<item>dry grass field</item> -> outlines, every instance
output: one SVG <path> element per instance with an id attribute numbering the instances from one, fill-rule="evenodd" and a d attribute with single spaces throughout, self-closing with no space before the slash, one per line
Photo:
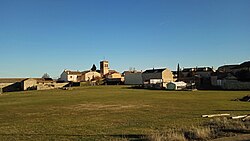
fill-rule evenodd
<path id="1" fill-rule="evenodd" d="M 129 140 L 150 139 L 155 140 L 154 136 L 161 132 L 179 130 L 202 125 L 211 119 L 201 118 L 202 114 L 228 113 L 232 115 L 242 115 L 250 113 L 250 106 L 249 102 L 232 101 L 232 99 L 240 98 L 246 95 L 250 94 L 250 91 L 175 91 L 153 90 L 134 89 L 124 86 L 95 86 L 93 87 L 77 87 L 70 90 L 27 91 L 23 92 L 19 92 L 7 93 L 0 95 L 0 140 L 33 140 L 35 141 L 44 140 Z"/>

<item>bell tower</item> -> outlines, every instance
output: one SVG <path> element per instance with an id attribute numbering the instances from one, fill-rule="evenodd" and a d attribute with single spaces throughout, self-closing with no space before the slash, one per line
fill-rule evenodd
<path id="1" fill-rule="evenodd" d="M 109 62 L 105 60 L 106 61 L 101 61 L 100 64 L 100 72 L 102 76 L 106 75 L 109 71 Z"/>

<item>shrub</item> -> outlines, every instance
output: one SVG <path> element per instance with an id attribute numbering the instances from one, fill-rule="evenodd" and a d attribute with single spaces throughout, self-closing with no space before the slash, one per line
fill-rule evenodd
<path id="1" fill-rule="evenodd" d="M 149 140 L 152 141 L 187 141 L 185 138 L 183 133 L 177 131 L 171 130 L 171 131 L 164 133 L 156 133 L 152 134 L 146 138 Z"/>
<path id="2" fill-rule="evenodd" d="M 188 129 L 185 131 L 183 131 L 185 136 L 185 138 L 189 139 L 190 140 L 206 140 L 212 138 L 213 134 L 213 130 L 208 127 L 193 127 L 189 129 Z"/>

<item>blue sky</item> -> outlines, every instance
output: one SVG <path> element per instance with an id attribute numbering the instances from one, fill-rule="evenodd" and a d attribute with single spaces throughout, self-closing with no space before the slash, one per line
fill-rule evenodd
<path id="1" fill-rule="evenodd" d="M 105 59 L 110 60 L 110 67 L 121 72 L 132 67 L 139 70 L 143 70 L 154 67 L 156 68 L 166 67 L 175 70 L 178 63 L 183 67 L 210 66 L 217 67 L 224 64 L 229 64 L 240 63 L 250 59 L 250 0 L 0 0 L 0 77 L 41 77 L 44 73 L 48 73 L 51 77 L 57 77 L 64 69 L 79 70 L 87 70 L 91 68 L 92 64 L 96 64 L 99 69 L 99 61 Z"/>

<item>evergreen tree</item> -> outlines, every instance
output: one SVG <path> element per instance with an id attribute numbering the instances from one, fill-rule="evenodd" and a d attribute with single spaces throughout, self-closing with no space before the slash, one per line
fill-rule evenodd
<path id="1" fill-rule="evenodd" d="M 96 67 L 94 63 L 91 69 L 91 71 L 96 71 L 97 68 Z"/>

